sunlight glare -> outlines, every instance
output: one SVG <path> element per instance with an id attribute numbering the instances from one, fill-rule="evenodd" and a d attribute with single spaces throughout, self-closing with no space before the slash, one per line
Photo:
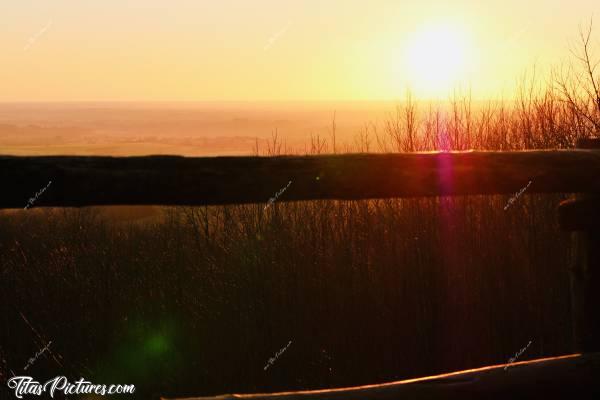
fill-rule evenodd
<path id="1" fill-rule="evenodd" d="M 404 55 L 405 70 L 408 74 L 408 85 L 420 95 L 431 97 L 446 97 L 450 91 L 468 80 L 473 68 L 473 49 L 466 31 L 456 26 L 439 24 L 422 27 L 408 40 Z"/>

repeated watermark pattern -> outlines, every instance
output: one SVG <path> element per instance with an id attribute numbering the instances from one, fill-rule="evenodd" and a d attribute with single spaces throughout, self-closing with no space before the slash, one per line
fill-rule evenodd
<path id="1" fill-rule="evenodd" d="M 28 360 L 28 364 L 22 369 L 26 371 L 29 367 L 30 366 L 32 366 L 35 362 L 45 351 L 49 350 L 49 348 L 52 342 L 50 341 L 47 345 L 38 352 L 36 353 L 34 357 L 33 357 Z"/>
<path id="2" fill-rule="evenodd" d="M 28 42 L 25 46 L 23 50 L 23 51 L 27 51 L 37 40 L 40 37 L 49 29 L 52 24 L 52 20 L 50 20 L 46 26 L 35 35 L 29 38 Z"/>
<path id="3" fill-rule="evenodd" d="M 31 207 L 39 197 L 40 195 L 44 193 L 45 190 L 49 187 L 52 182 L 53 181 L 49 181 L 48 185 L 36 193 L 34 197 L 29 199 L 28 202 L 28 203 L 24 208 L 25 210 Z"/>
<path id="4" fill-rule="evenodd" d="M 279 198 L 287 188 L 291 185 L 292 181 L 290 180 L 287 186 L 286 186 L 276 193 L 275 196 L 270 198 L 267 204 L 264 208 L 264 210 L 265 210 Z"/>
<path id="5" fill-rule="evenodd" d="M 38 339 L 40 343 L 44 343 L 45 341 L 41 335 L 37 332 L 33 326 L 28 320 L 23 313 L 19 311 L 20 316 L 27 325 Z M 63 367 L 62 363 L 58 360 L 64 358 L 58 353 L 54 354 L 54 352 L 47 346 L 47 350 L 50 355 L 57 364 L 61 367 Z M 14 377 L 14 372 L 13 375 Z"/>
<path id="6" fill-rule="evenodd" d="M 529 347 L 532 342 L 533 341 L 529 341 L 529 343 L 525 347 L 515 354 L 515 356 L 510 358 L 507 364 L 506 366 L 505 364 L 504 370 L 506 371 L 510 365 L 516 361 L 520 355 L 524 353 L 525 350 Z"/>
<path id="7" fill-rule="evenodd" d="M 508 202 L 504 208 L 505 211 L 524 193 L 531 184 L 533 182 L 530 180 L 528 184 L 522 189 L 518 192 L 511 198 L 510 198 Z"/>
<path id="8" fill-rule="evenodd" d="M 286 347 L 282 348 L 279 352 L 275 354 L 275 357 L 271 357 L 268 361 L 267 365 L 264 368 L 265 372 L 271 364 L 272 366 L 273 364 L 286 349 L 291 345 L 292 341 L 290 340 Z"/>
<path id="9" fill-rule="evenodd" d="M 267 43 L 264 47 L 264 51 L 268 51 L 275 42 L 276 41 L 286 32 L 291 24 L 291 21 L 287 21 L 289 22 L 279 31 L 270 37 Z"/>
<path id="10" fill-rule="evenodd" d="M 42 384 L 29 376 L 19 376 L 9 379 L 7 382 L 9 389 L 14 389 L 16 398 L 22 399 L 24 395 L 35 395 L 40 396 L 47 392 L 52 399 L 57 392 L 62 392 L 65 395 L 96 394 L 101 396 L 119 394 L 133 394 L 135 391 L 135 385 L 130 385 L 112 384 L 108 386 L 104 384 L 94 384 L 81 378 L 77 382 L 70 383 L 65 376 L 58 376 Z"/>

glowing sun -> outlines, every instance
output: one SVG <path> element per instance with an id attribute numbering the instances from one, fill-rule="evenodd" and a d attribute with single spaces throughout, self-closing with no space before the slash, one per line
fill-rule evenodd
<path id="1" fill-rule="evenodd" d="M 404 56 L 405 70 L 408 74 L 408 81 L 411 88 L 424 95 L 437 96 L 444 96 L 456 86 L 467 81 L 473 66 L 472 58 L 473 54 L 473 47 L 465 30 L 456 26 L 439 24 L 424 27 L 413 34 L 407 43 Z"/>

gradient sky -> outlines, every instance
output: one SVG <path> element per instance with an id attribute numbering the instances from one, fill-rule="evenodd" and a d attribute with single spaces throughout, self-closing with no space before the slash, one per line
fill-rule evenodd
<path id="1" fill-rule="evenodd" d="M 600 19 L 600 0 L 549 0 L 455 1 L 319 0 L 290 1 L 260 0 L 247 1 L 135 0 L 47 0 L 41 1 L 5 0 L 0 15 L 2 65 L 0 69 L 0 101 L 152 100 L 359 100 L 403 98 L 407 86 L 413 87 L 419 97 L 444 97 L 447 87 L 438 91 L 421 89 L 424 80 L 412 79 L 406 49 L 415 45 L 415 35 L 426 27 L 455 26 L 467 40 L 469 57 L 463 68 L 475 99 L 510 95 L 518 77 L 535 64 L 541 69 L 559 63 L 568 56 L 569 43 L 576 39 L 579 27 L 595 15 Z M 434 74 L 447 61 L 434 58 L 436 66 L 426 71 Z M 595 38 L 599 44 L 600 24 L 598 20 Z"/>

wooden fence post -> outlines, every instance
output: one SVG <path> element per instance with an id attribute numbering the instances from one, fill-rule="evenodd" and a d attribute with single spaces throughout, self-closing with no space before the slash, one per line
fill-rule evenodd
<path id="1" fill-rule="evenodd" d="M 573 335 L 575 351 L 582 352 L 592 352 L 600 350 L 600 193 L 583 193 L 561 203 L 559 207 L 559 221 L 562 229 L 572 232 L 572 239 L 571 258 L 569 268 L 570 275 L 571 305 L 573 329 Z M 577 149 L 600 149 L 600 138 L 584 139 L 577 142 Z"/>

